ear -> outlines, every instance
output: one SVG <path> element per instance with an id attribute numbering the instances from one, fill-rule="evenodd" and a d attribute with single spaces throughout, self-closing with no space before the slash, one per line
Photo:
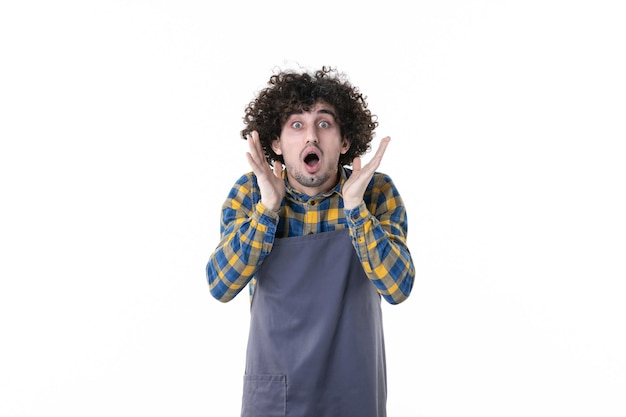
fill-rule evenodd
<path id="1" fill-rule="evenodd" d="M 342 140 L 342 144 L 340 152 L 342 153 L 340 154 L 345 154 L 349 149 L 351 145 L 351 141 L 346 137 L 345 136 Z"/>
<path id="2" fill-rule="evenodd" d="M 282 150 L 280 141 L 280 137 L 277 136 L 276 138 L 272 140 L 270 144 L 273 151 L 278 155 L 282 155 Z"/>

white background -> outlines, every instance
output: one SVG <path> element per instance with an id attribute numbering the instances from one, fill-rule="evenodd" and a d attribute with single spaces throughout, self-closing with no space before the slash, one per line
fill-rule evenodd
<path id="1" fill-rule="evenodd" d="M 388 357 L 390 417 L 487 416 L 626 416 L 626 238 L 625 154 L 626 124 L 626 17 L 620 1 L 511 1 L 319 2 L 89 1 L 4 1 L 0 7 L 1 260 L 0 267 L 0 416 L 238 416 L 248 321 L 248 299 L 244 296 L 224 305 L 210 297 L 204 275 L 205 263 L 218 241 L 220 206 L 235 179 L 247 170 L 245 141 L 239 138 L 244 108 L 276 68 L 337 66 L 364 92 L 380 122 L 373 148 L 385 134 L 393 138 L 380 168 L 392 176 L 404 198 L 409 215 L 409 245 L 418 271 L 413 293 L 403 305 L 384 305 Z"/>

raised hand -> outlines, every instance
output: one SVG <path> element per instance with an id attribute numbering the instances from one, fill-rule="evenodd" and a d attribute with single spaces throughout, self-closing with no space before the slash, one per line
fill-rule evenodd
<path id="1" fill-rule="evenodd" d="M 353 172 L 344 185 L 342 191 L 345 209 L 351 209 L 357 207 L 363 199 L 365 191 L 373 175 L 380 164 L 388 144 L 391 141 L 390 137 L 384 137 L 381 141 L 377 150 L 373 157 L 365 166 L 361 167 L 361 159 L 357 156 L 353 161 L 352 166 Z"/>
<path id="2" fill-rule="evenodd" d="M 273 168 L 267 163 L 257 131 L 253 131 L 248 137 L 249 152 L 246 153 L 247 160 L 251 168 L 256 176 L 261 195 L 261 202 L 269 210 L 276 212 L 280 209 L 282 201 L 285 195 L 285 184 L 282 178 L 282 164 L 275 162 Z"/>

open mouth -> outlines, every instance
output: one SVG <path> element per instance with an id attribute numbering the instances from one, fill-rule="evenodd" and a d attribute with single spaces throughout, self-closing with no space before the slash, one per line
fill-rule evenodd
<path id="1" fill-rule="evenodd" d="M 304 159 L 304 163 L 309 166 L 312 167 L 316 165 L 319 161 L 320 160 L 319 156 L 315 151 L 311 151 L 305 155 Z"/>
<path id="2" fill-rule="evenodd" d="M 315 147 L 310 147 L 304 151 L 304 156 L 302 160 L 305 165 L 307 171 L 312 174 L 316 172 L 319 168 L 321 159 L 321 154 L 319 150 Z"/>

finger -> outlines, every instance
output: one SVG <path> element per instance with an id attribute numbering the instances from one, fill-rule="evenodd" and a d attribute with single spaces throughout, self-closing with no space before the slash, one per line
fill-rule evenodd
<path id="1" fill-rule="evenodd" d="M 264 154 L 261 147 L 258 132 L 254 131 L 247 137 L 249 148 L 249 152 L 245 153 L 249 164 L 253 171 L 258 175 L 262 175 L 269 167 L 266 162 Z"/>
<path id="2" fill-rule="evenodd" d="M 363 169 L 369 172 L 374 172 L 380 165 L 382 158 L 391 139 L 389 136 L 382 139 L 376 152 L 372 159 Z"/>
<path id="3" fill-rule="evenodd" d="M 250 151 L 252 155 L 256 158 L 258 158 L 259 154 L 262 150 L 260 146 L 260 142 L 258 134 L 258 132 L 254 131 L 248 135 L 248 142 Z"/>
<path id="4" fill-rule="evenodd" d="M 248 136 L 249 153 L 255 162 L 258 167 L 262 166 L 265 162 L 265 156 L 259 139 L 258 132 L 254 131 Z"/>
<path id="5" fill-rule="evenodd" d="M 256 152 L 254 142 L 254 140 L 251 134 L 249 132 L 246 137 L 249 151 L 247 153 L 253 157 Z"/>
<path id="6" fill-rule="evenodd" d="M 261 173 L 261 169 L 259 165 L 257 163 L 254 157 L 250 152 L 246 152 L 246 157 L 249 165 L 252 170 L 255 174 L 260 175 Z"/>
<path id="7" fill-rule="evenodd" d="M 374 158 L 382 158 L 391 139 L 388 135 L 387 137 L 383 138 L 380 143 Z"/>
<path id="8" fill-rule="evenodd" d="M 354 171 L 359 171 L 361 168 L 361 158 L 359 157 L 355 157 L 352 163 L 353 172 Z"/>
<path id="9" fill-rule="evenodd" d="M 249 164 L 253 171 L 257 172 L 258 168 L 255 157 L 256 152 L 254 146 L 253 142 L 252 144 L 253 139 L 249 136 L 248 137 L 248 146 L 249 150 L 250 151 L 246 152 L 246 157 Z"/>
<path id="10" fill-rule="evenodd" d="M 274 175 L 278 178 L 282 178 L 282 164 L 278 161 L 274 161 L 273 166 L 273 171 Z"/>

